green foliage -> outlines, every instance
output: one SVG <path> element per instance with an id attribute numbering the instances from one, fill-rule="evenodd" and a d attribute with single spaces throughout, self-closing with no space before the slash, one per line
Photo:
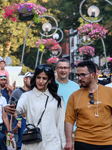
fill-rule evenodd
<path id="1" fill-rule="evenodd" d="M 22 52 L 25 35 L 29 25 L 30 25 L 31 21 L 25 22 L 19 22 L 21 21 L 15 22 L 11 22 L 11 21 L 4 18 L 3 18 L 2 14 L 4 11 L 4 7 L 11 4 L 15 2 L 15 3 L 24 2 L 24 0 L 0 0 L 0 54 L 3 58 L 4 57 L 8 56 L 15 57 L 13 58 L 15 62 L 12 63 L 12 65 L 20 65 L 20 63 Z M 71 28 L 76 29 L 80 26 L 86 23 L 81 17 L 79 13 L 79 7 L 82 0 L 76 0 L 78 1 L 70 0 L 28 0 L 28 2 L 37 3 L 48 9 L 48 11 L 46 14 L 50 15 L 54 17 L 55 17 L 58 22 L 60 28 L 64 31 L 65 29 L 69 29 Z M 98 6 L 100 9 L 100 15 L 95 20 L 99 19 L 102 15 L 104 15 L 104 19 L 99 23 L 103 26 L 108 30 L 106 39 L 104 39 L 106 46 L 107 51 L 107 55 L 108 55 L 112 56 L 111 44 L 112 26 L 112 6 L 106 2 L 102 0 L 87 0 L 84 4 L 82 8 L 82 12 L 87 19 L 91 19 L 87 16 L 87 10 L 89 6 L 94 5 Z M 32 25 L 28 33 L 28 35 L 26 41 L 26 45 L 24 59 L 24 65 L 29 67 L 32 69 L 36 68 L 35 67 L 35 63 L 38 49 L 36 48 L 35 43 L 41 36 L 39 32 L 43 32 L 41 28 L 43 23 L 48 19 L 48 23 L 49 21 L 55 26 L 53 19 L 43 18 L 45 19 L 41 19 L 41 23 L 35 24 Z M 103 55 L 103 49 L 102 44 L 100 40 L 94 42 L 92 46 L 94 46 L 96 51 L 96 55 L 104 56 Z M 50 54 L 49 52 L 45 52 L 42 63 L 46 63 L 46 59 L 50 58 Z"/>
<path id="2" fill-rule="evenodd" d="M 85 24 L 88 24 L 90 22 L 85 21 L 81 16 L 78 20 L 79 24 L 80 22 L 80 27 Z M 82 15 L 88 20 L 91 21 L 91 17 L 87 17 L 86 15 Z M 96 18 L 93 18 L 93 21 L 97 21 L 98 20 L 97 16 Z"/>
<path id="3" fill-rule="evenodd" d="M 0 56 L 5 57 L 10 55 L 15 56 L 20 60 L 21 60 L 23 46 L 24 40 L 26 33 L 27 30 L 29 25 L 30 25 L 31 21 L 25 22 L 17 21 L 19 22 L 13 22 L 7 19 L 3 18 L 2 13 L 4 13 L 4 7 L 11 4 L 15 2 L 17 3 L 22 2 L 24 2 L 24 0 L 5 0 L 0 2 Z M 35 62 L 37 53 L 37 49 L 35 45 L 35 43 L 39 38 L 40 40 L 41 34 L 40 36 L 39 29 L 42 33 L 41 26 L 42 28 L 42 23 L 38 23 L 40 24 L 33 24 L 29 30 L 28 35 L 26 41 L 26 45 L 24 59 L 24 64 L 29 66 L 30 68 L 34 69 Z M 36 0 L 31 0 L 27 2 L 37 3 L 36 2 Z M 45 21 L 44 19 L 41 21 Z M 11 65 L 15 65 L 17 64 L 13 64 Z M 19 63 L 18 65 L 20 65 Z M 39 5 L 39 2 L 38 3 Z"/>
<path id="4" fill-rule="evenodd" d="M 34 72 L 34 70 L 33 70 L 28 67 L 26 67 L 23 63 L 22 74 L 23 76 L 26 72 L 31 71 L 29 72 Z"/>

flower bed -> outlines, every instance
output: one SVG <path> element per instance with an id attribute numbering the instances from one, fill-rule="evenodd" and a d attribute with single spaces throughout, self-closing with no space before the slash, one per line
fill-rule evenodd
<path id="1" fill-rule="evenodd" d="M 39 39 L 36 43 L 36 46 L 40 49 L 38 50 L 42 52 L 44 49 L 52 50 L 56 50 L 58 51 L 62 48 L 61 47 L 58 42 L 54 39 L 50 38 L 51 39 L 41 39 L 43 40 Z"/>
<path id="2" fill-rule="evenodd" d="M 19 3 L 17 4 L 15 3 L 11 5 L 5 7 L 5 13 L 1 14 L 5 17 L 4 18 L 10 19 L 12 21 L 18 21 L 18 17 L 20 20 L 22 17 L 22 21 L 27 17 L 28 19 L 28 16 L 32 16 L 32 17 L 35 23 L 37 23 L 41 20 L 37 17 L 41 14 L 44 14 L 47 10 L 47 9 L 37 4 L 33 3 L 29 3 L 25 2 L 26 3 Z M 25 21 L 27 21 L 26 19 Z"/>
<path id="3" fill-rule="evenodd" d="M 95 51 L 94 47 L 88 46 L 84 46 L 79 48 L 79 52 L 83 55 L 95 56 L 93 55 L 95 55 Z"/>
<path id="4" fill-rule="evenodd" d="M 77 29 L 78 30 L 78 34 L 82 36 L 86 36 L 87 38 L 91 38 L 93 40 L 97 40 L 101 38 L 106 38 L 106 31 L 105 27 L 101 27 L 99 24 L 95 23 L 96 24 L 86 24 L 82 26 Z"/>
<path id="5" fill-rule="evenodd" d="M 46 59 L 47 63 L 48 64 L 52 64 L 53 63 L 54 64 L 58 62 L 59 58 L 57 57 L 53 57 L 49 58 L 47 61 Z"/>

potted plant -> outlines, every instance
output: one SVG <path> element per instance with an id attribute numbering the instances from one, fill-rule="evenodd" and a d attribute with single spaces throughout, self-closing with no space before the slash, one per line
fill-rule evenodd
<path id="1" fill-rule="evenodd" d="M 2 14 L 4 18 L 10 19 L 12 21 L 18 21 L 17 16 L 17 10 L 18 6 L 15 2 L 14 4 L 7 6 L 6 5 L 4 9 L 5 11 L 6 12 Z"/>
<path id="2" fill-rule="evenodd" d="M 5 7 L 5 13 L 1 14 L 5 17 L 4 18 L 10 19 L 12 21 L 18 21 L 18 19 L 22 21 L 29 21 L 33 19 L 34 22 L 37 23 L 40 21 L 40 18 L 38 18 L 39 15 L 44 14 L 47 10 L 47 9 L 37 4 L 33 3 L 29 3 L 25 2 L 26 3 L 19 3 L 17 4 L 15 3 L 11 5 Z"/>
<path id="3" fill-rule="evenodd" d="M 94 47 L 88 46 L 82 46 L 84 47 L 80 47 L 79 50 L 80 54 L 84 55 L 83 56 L 83 58 L 84 60 L 89 59 L 95 55 L 95 51 Z"/>
<path id="4" fill-rule="evenodd" d="M 92 40 L 97 40 L 101 38 L 106 38 L 106 31 L 105 27 L 101 27 L 98 23 L 93 23 L 95 24 L 86 24 L 82 26 L 77 29 L 78 30 L 78 34 L 82 36 L 86 36 L 86 37 L 91 39 Z"/>
<path id="5" fill-rule="evenodd" d="M 33 3 L 24 3 L 19 5 L 18 3 L 18 7 L 17 11 L 19 14 L 19 20 L 24 21 L 29 21 L 33 19 L 34 15 L 32 11 L 32 9 L 34 5 Z"/>
<path id="6" fill-rule="evenodd" d="M 58 51 L 62 48 L 61 47 L 58 42 L 54 39 L 50 38 L 51 39 L 40 39 L 36 42 L 36 46 L 40 49 L 38 50 L 42 52 L 45 48 L 46 49 L 53 51 Z"/>
<path id="7" fill-rule="evenodd" d="M 47 64 L 54 64 L 58 62 L 59 58 L 57 57 L 53 57 L 49 58 L 47 61 L 46 59 Z"/>

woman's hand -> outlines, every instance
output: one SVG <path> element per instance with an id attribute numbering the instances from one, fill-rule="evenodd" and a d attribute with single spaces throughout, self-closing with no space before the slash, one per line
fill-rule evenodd
<path id="1" fill-rule="evenodd" d="M 15 105 L 7 105 L 5 106 L 4 107 L 4 112 L 10 114 L 10 115 L 14 115 L 16 111 L 15 107 L 14 109 Z"/>

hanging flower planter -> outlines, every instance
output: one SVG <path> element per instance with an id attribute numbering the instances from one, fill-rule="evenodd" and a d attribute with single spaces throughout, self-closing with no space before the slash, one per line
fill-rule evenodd
<path id="1" fill-rule="evenodd" d="M 86 36 L 86 37 L 91 39 L 92 40 L 97 40 L 101 38 L 106 38 L 106 31 L 105 27 L 102 27 L 97 23 L 93 24 L 86 24 L 82 26 L 77 29 L 78 30 L 78 34 L 82 36 Z"/>
<path id="2" fill-rule="evenodd" d="M 1 14 L 5 17 L 3 18 L 10 19 L 12 21 L 18 21 L 18 19 L 22 21 L 28 21 L 33 20 L 35 24 L 36 23 L 39 23 L 40 19 L 39 17 L 38 19 L 39 15 L 40 15 L 44 14 L 47 10 L 47 9 L 37 4 L 33 3 L 29 3 L 25 2 L 26 3 L 20 3 L 16 4 L 16 3 L 13 4 L 5 7 L 5 13 Z"/>
<path id="3" fill-rule="evenodd" d="M 34 15 L 24 16 L 24 15 L 20 13 L 19 16 L 19 20 L 22 21 L 31 21 L 33 19 Z"/>
<path id="4" fill-rule="evenodd" d="M 54 64 L 58 62 L 59 58 L 57 57 L 53 57 L 49 58 L 47 61 L 46 59 L 47 64 Z"/>
<path id="5" fill-rule="evenodd" d="M 38 50 L 42 52 L 45 48 L 46 49 L 53 51 L 60 51 L 61 49 L 61 47 L 58 42 L 54 39 L 50 38 L 51 39 L 40 39 L 36 42 L 36 46 L 40 49 Z"/>
<path id="6" fill-rule="evenodd" d="M 90 55 L 85 55 L 84 53 L 83 58 L 83 60 L 89 60 L 93 57 Z"/>
<path id="7" fill-rule="evenodd" d="M 84 47 L 80 47 L 79 50 L 79 51 L 81 55 L 82 53 L 83 57 L 88 57 L 86 56 L 90 57 L 93 57 L 95 55 L 95 51 L 94 47 L 88 46 L 82 46 Z"/>

